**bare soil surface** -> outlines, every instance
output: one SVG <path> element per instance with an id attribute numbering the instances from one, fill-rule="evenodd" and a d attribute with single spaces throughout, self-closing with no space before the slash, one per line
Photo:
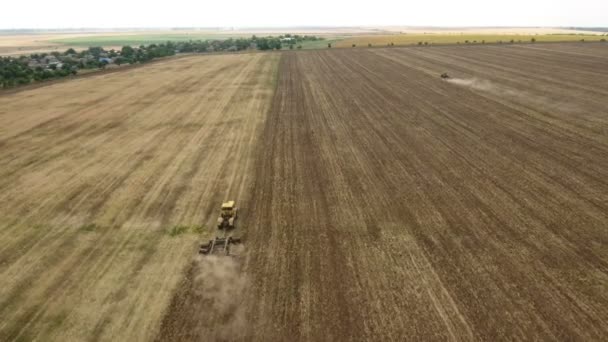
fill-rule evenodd
<path id="1" fill-rule="evenodd" d="M 247 206 L 247 221 L 240 223 L 247 251 L 239 260 L 241 267 L 237 283 L 246 282 L 246 290 L 232 287 L 225 291 L 238 299 L 218 308 L 221 297 L 207 296 L 199 290 L 207 281 L 196 264 L 189 270 L 164 320 L 158 340 L 350 341 L 355 340 L 401 341 L 456 340 L 605 340 L 608 336 L 608 180 L 608 51 L 604 46 L 554 45 L 547 47 L 506 47 L 344 50 L 284 53 L 281 60 L 278 87 L 260 142 L 254 188 Z M 448 71 L 454 79 L 444 82 L 438 75 Z"/>

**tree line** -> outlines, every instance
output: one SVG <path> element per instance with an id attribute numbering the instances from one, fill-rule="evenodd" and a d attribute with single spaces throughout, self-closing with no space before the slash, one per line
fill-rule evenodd
<path id="1" fill-rule="evenodd" d="M 71 48 L 63 52 L 37 53 L 28 56 L 10 57 L 0 57 L 0 88 L 7 88 L 45 80 L 65 77 L 78 74 L 81 70 L 92 69 L 103 69 L 115 65 L 145 63 L 157 58 L 170 56 L 180 53 L 199 53 L 239 51 L 252 49 L 263 50 L 279 50 L 286 46 L 290 48 L 305 41 L 314 41 L 324 39 L 316 36 L 286 34 L 278 36 L 258 37 L 254 35 L 249 38 L 231 38 L 223 40 L 194 40 L 179 42 L 169 41 L 165 43 L 144 45 L 138 47 L 124 46 L 118 50 L 113 49 L 107 50 L 101 47 L 90 47 L 84 50 L 78 51 Z"/>
<path id="2" fill-rule="evenodd" d="M 28 56 L 10 57 L 0 57 L 0 88 L 6 88 L 46 80 L 75 75 L 81 70 L 92 69 L 102 69 L 111 64 L 119 65 L 124 64 L 144 63 L 156 58 L 174 55 L 175 51 L 170 41 L 165 44 L 153 44 L 136 48 L 125 46 L 120 50 L 106 50 L 101 47 L 92 47 L 78 52 L 71 48 L 63 52 L 35 53 Z"/>

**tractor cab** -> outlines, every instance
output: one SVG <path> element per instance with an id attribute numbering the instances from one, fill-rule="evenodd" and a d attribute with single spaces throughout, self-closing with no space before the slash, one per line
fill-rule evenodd
<path id="1" fill-rule="evenodd" d="M 235 205 L 235 201 L 228 201 L 223 203 L 222 203 L 220 215 L 218 219 L 218 228 L 220 229 L 229 228 L 234 229 L 234 221 L 237 216 L 237 209 Z"/>
<path id="2" fill-rule="evenodd" d="M 224 202 L 221 207 L 221 216 L 224 217 L 229 217 L 233 216 L 233 214 L 235 206 L 235 201 L 227 201 L 229 202 Z"/>

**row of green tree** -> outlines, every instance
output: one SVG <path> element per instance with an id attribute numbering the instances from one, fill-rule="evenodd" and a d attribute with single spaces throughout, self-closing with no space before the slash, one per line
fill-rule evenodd
<path id="1" fill-rule="evenodd" d="M 145 63 L 157 58 L 175 55 L 177 53 L 200 53 L 224 51 L 241 51 L 249 49 L 268 50 L 278 50 L 283 48 L 284 42 L 291 48 L 296 44 L 306 41 L 323 40 L 316 36 L 286 34 L 276 37 L 258 37 L 254 35 L 249 38 L 233 38 L 222 40 L 193 40 L 181 42 L 169 42 L 158 44 L 142 45 L 138 47 L 125 46 L 118 50 L 106 50 L 101 47 L 91 47 L 85 50 L 77 51 L 71 48 L 64 52 L 36 53 L 29 56 L 11 57 L 0 57 L 0 88 L 6 88 L 54 78 L 59 78 L 77 74 L 81 69 L 102 69 L 111 64 L 119 65 L 126 64 Z"/>
<path id="2" fill-rule="evenodd" d="M 6 88 L 54 78 L 68 76 L 76 73 L 76 71 L 71 69 L 64 65 L 60 68 L 52 67 L 47 69 L 42 67 L 29 68 L 28 62 L 20 58 L 2 57 L 0 60 L 0 88 Z"/>
<path id="3" fill-rule="evenodd" d="M 77 74 L 80 69 L 102 69 L 111 64 L 119 65 L 124 64 L 144 63 L 157 58 L 174 55 L 175 51 L 174 43 L 169 42 L 165 44 L 153 44 L 136 48 L 125 46 L 119 51 L 112 49 L 107 51 L 100 47 L 92 47 L 78 52 L 73 49 L 69 49 L 63 53 L 59 52 L 33 54 L 29 56 L 11 57 L 0 57 L 0 88 L 6 88 L 51 79 L 64 77 Z"/>

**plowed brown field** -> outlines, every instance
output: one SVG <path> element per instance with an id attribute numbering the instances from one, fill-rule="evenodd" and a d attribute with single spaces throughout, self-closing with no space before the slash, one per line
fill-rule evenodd
<path id="1" fill-rule="evenodd" d="M 184 59 L 105 76 L 74 81 L 0 97 L 0 228 L 0 339 L 72 339 L 188 341 L 237 340 L 276 341 L 425 340 L 606 340 L 608 334 L 608 48 L 599 44 L 549 45 L 359 49 L 342 49 Z M 220 200 L 235 197 L 242 209 L 237 233 L 245 242 L 237 258 L 195 258 L 195 241 L 209 236 Z M 190 227 L 185 234 L 171 234 L 177 224 Z M 202 236 L 191 233 L 199 223 L 205 223 Z M 278 61 L 278 83 L 272 99 L 272 88 Z M 443 71 L 454 77 L 448 82 L 438 78 Z"/>
<path id="2" fill-rule="evenodd" d="M 600 340 L 608 337 L 608 87 L 608 47 L 564 45 L 538 48 L 509 47 L 353 50 L 287 53 L 282 56 L 277 93 L 261 139 L 263 154 L 257 162 L 255 187 L 244 227 L 247 255 L 243 268 L 249 285 L 238 301 L 247 313 L 224 311 L 219 319 L 208 301 L 196 293 L 205 280 L 185 281 L 164 321 L 160 340 L 199 340 L 243 337 L 247 340 L 271 341 L 290 340 L 371 340 L 386 341 L 534 339 L 549 340 Z M 457 81 L 445 82 L 437 76 L 447 70 Z M 224 325 L 225 320 L 237 320 L 240 325 Z"/>

